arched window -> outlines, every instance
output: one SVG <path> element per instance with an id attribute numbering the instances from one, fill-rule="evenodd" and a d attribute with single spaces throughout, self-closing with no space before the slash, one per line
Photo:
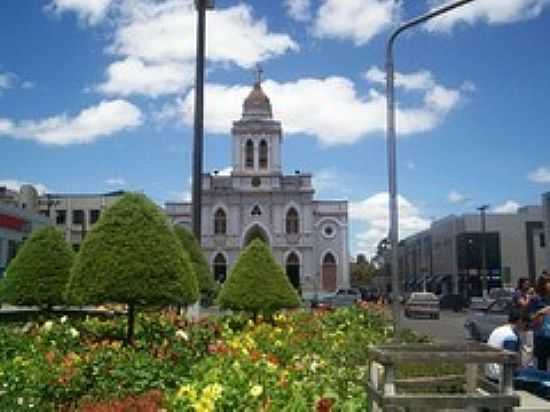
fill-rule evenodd
<path id="1" fill-rule="evenodd" d="M 261 208 L 257 205 L 255 205 L 252 210 L 251 213 L 252 216 L 261 216 L 262 212 L 261 213 Z"/>
<path id="2" fill-rule="evenodd" d="M 254 168 L 254 145 L 251 139 L 246 142 L 245 149 L 245 167 L 248 168 Z"/>
<path id="3" fill-rule="evenodd" d="M 291 208 L 287 213 L 286 218 L 286 233 L 289 234 L 297 234 L 299 231 L 299 218 L 298 213 L 295 208 Z"/>
<path id="4" fill-rule="evenodd" d="M 213 263 L 213 271 L 215 280 L 221 283 L 222 283 L 226 280 L 227 272 L 227 264 L 225 256 L 221 253 L 218 253 L 215 257 Z"/>
<path id="5" fill-rule="evenodd" d="M 335 256 L 329 252 L 324 256 L 322 266 L 322 283 L 324 291 L 332 291 L 336 290 L 337 282 L 337 266 Z"/>
<path id="6" fill-rule="evenodd" d="M 268 146 L 267 141 L 263 140 L 260 142 L 259 149 L 259 165 L 260 169 L 267 169 L 268 167 Z"/>
<path id="7" fill-rule="evenodd" d="M 220 208 L 216 212 L 214 218 L 214 233 L 218 235 L 225 234 L 226 234 L 227 230 L 227 221 L 226 214 L 224 210 Z"/>
<path id="8" fill-rule="evenodd" d="M 300 290 L 300 263 L 298 255 L 294 252 L 291 252 L 288 256 L 286 262 L 286 272 L 290 282 L 297 290 Z"/>

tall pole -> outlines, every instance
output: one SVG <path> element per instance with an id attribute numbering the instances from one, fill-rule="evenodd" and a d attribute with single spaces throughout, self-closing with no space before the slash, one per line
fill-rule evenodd
<path id="1" fill-rule="evenodd" d="M 205 49 L 206 9 L 211 9 L 214 7 L 213 0 L 195 0 L 195 6 L 197 10 L 197 33 L 196 56 L 196 73 L 195 84 L 194 127 L 193 156 L 192 198 L 192 221 L 193 233 L 199 243 L 201 243 L 201 231 L 202 187 L 203 157 L 204 127 L 204 71 Z"/>
<path id="2" fill-rule="evenodd" d="M 489 207 L 489 205 L 483 205 L 477 208 L 480 212 L 481 239 L 481 274 L 482 293 L 484 297 L 488 292 L 488 282 L 487 275 L 488 277 L 487 268 L 487 253 L 486 230 L 486 211 Z"/>
<path id="3" fill-rule="evenodd" d="M 391 251 L 392 307 L 392 313 L 394 324 L 394 328 L 397 332 L 399 326 L 400 311 L 399 300 L 398 257 L 398 244 L 399 240 L 398 227 L 397 171 L 396 164 L 396 141 L 395 118 L 394 85 L 394 70 L 393 47 L 395 40 L 400 33 L 408 29 L 461 6 L 462 6 L 475 0 L 460 0 L 432 11 L 406 22 L 393 31 L 388 39 L 386 46 L 386 76 L 387 126 L 386 130 L 387 138 L 387 151 L 388 173 L 389 195 L 389 216 L 390 214 L 389 236 Z"/>

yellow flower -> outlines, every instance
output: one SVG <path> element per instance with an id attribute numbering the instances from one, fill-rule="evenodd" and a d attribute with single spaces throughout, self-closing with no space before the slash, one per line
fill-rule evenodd
<path id="1" fill-rule="evenodd" d="M 202 399 L 198 401 L 193 403 L 193 407 L 195 411 L 196 412 L 213 412 L 215 407 L 214 402 L 211 401 L 207 399 Z"/>
<path id="2" fill-rule="evenodd" d="M 250 393 L 254 398 L 259 397 L 263 392 L 263 387 L 260 385 L 255 385 L 251 388 Z"/>
<path id="3" fill-rule="evenodd" d="M 275 348 L 276 347 L 280 347 L 282 346 L 282 342 L 280 340 L 276 340 L 274 343 Z"/>
<path id="4" fill-rule="evenodd" d="M 184 385 L 182 386 L 181 386 L 176 395 L 177 398 L 187 398 L 191 400 L 195 400 L 197 398 L 197 394 L 195 389 L 190 385 Z"/>
<path id="5" fill-rule="evenodd" d="M 216 401 L 220 397 L 223 390 L 223 386 L 217 383 L 214 383 L 209 385 L 203 389 L 202 396 L 210 400 Z"/>

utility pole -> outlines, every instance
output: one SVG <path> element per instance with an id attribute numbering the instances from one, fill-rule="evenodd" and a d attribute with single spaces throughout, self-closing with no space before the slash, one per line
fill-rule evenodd
<path id="1" fill-rule="evenodd" d="M 482 292 L 483 296 L 486 296 L 488 292 L 487 267 L 487 253 L 486 230 L 486 212 L 490 205 L 485 204 L 477 208 L 478 211 L 480 211 L 481 240 L 481 273 L 480 273 L 482 288 Z"/>
<path id="2" fill-rule="evenodd" d="M 214 0 L 195 0 L 195 6 L 197 10 L 197 33 L 196 56 L 196 73 L 195 84 L 194 127 L 193 158 L 192 199 L 192 217 L 193 233 L 200 245 L 202 237 L 201 231 L 202 191 L 203 153 L 204 131 L 204 68 L 205 54 L 206 20 L 206 9 L 214 9 Z"/>
<path id="3" fill-rule="evenodd" d="M 398 258 L 398 244 L 399 240 L 398 227 L 397 173 L 396 162 L 396 139 L 395 116 L 394 87 L 394 70 L 393 47 L 395 41 L 398 35 L 404 31 L 461 6 L 468 4 L 475 0 L 461 0 L 433 10 L 423 15 L 402 24 L 392 32 L 387 41 L 386 46 L 386 81 L 387 125 L 386 131 L 387 141 L 388 178 L 389 192 L 389 215 L 390 219 L 389 236 L 389 240 L 391 247 L 391 267 L 392 289 L 392 313 L 395 331 L 399 329 L 400 308 L 399 299 Z"/>

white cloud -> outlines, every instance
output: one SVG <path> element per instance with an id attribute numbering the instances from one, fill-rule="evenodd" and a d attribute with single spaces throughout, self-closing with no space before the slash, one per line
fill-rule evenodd
<path id="1" fill-rule="evenodd" d="M 112 51 L 119 55 L 138 57 L 149 62 L 164 62 L 172 60 L 192 61 L 195 57 L 195 34 L 196 14 L 192 0 L 170 0 L 160 3 L 133 1 L 128 9 L 129 19 L 116 32 Z M 270 33 L 265 20 L 255 20 L 253 16 L 253 8 L 244 4 L 222 9 L 217 9 L 208 12 L 208 25 L 215 29 L 209 30 L 207 54 L 209 61 L 222 62 L 231 62 L 243 67 L 251 67 L 256 63 L 299 48 L 297 44 L 286 34 Z"/>
<path id="2" fill-rule="evenodd" d="M 432 74 L 426 70 L 422 70 L 420 71 L 406 74 L 397 72 L 394 76 L 394 86 L 408 90 L 427 90 L 433 88 L 436 84 Z M 372 66 L 363 76 L 369 81 L 379 84 L 385 84 L 386 80 L 386 73 L 376 66 Z"/>
<path id="3" fill-rule="evenodd" d="M 40 195 L 42 195 L 50 191 L 48 189 L 44 184 L 38 183 L 34 183 L 22 181 L 11 179 L 0 179 L 0 187 L 6 187 L 10 190 L 19 191 L 22 185 L 33 185 Z"/>
<path id="4" fill-rule="evenodd" d="M 461 7 L 432 20 L 425 25 L 426 29 L 430 31 L 449 32 L 456 26 L 461 23 L 472 25 L 482 22 L 489 24 L 502 24 L 518 22 L 538 17 L 550 3 L 550 0 L 478 0 Z M 434 6 L 440 6 L 451 2 L 448 0 L 432 0 L 428 2 Z"/>
<path id="5" fill-rule="evenodd" d="M 311 0 L 285 0 L 285 6 L 287 10 L 288 15 L 293 19 L 297 21 L 302 22 L 308 21 L 311 17 L 310 6 L 311 8 Z"/>
<path id="6" fill-rule="evenodd" d="M 324 169 L 318 171 L 313 174 L 312 184 L 317 194 L 321 194 L 334 189 L 340 187 L 342 179 L 340 177 L 338 173 L 335 169 Z"/>
<path id="7" fill-rule="evenodd" d="M 91 25 L 94 25 L 98 23 L 105 17 L 110 6 L 113 0 L 53 0 L 50 4 L 46 6 L 46 9 L 55 13 L 60 14 L 64 12 L 75 12 L 80 19 Z"/>
<path id="8" fill-rule="evenodd" d="M 533 182 L 538 183 L 550 183 L 550 168 L 545 167 L 541 167 L 537 169 L 528 174 L 528 179 Z"/>
<path id="9" fill-rule="evenodd" d="M 114 177 L 106 180 L 105 183 L 110 186 L 123 186 L 127 183 L 125 179 L 120 177 Z"/>
<path id="10" fill-rule="evenodd" d="M 469 198 L 455 190 L 451 190 L 448 195 L 447 198 L 450 203 L 457 204 L 463 204 L 470 200 Z"/>
<path id="11" fill-rule="evenodd" d="M 194 68 L 196 49 L 196 12 L 192 0 L 172 0 L 160 1 L 138 0 L 123 0 L 118 8 L 119 14 L 115 20 L 115 32 L 112 43 L 106 50 L 111 54 L 117 56 L 118 60 L 112 63 L 107 69 L 105 82 L 95 87 L 98 91 L 111 95 L 123 95 L 141 94 L 153 97 L 183 92 L 194 82 Z M 211 63 L 234 64 L 248 69 L 258 62 L 300 49 L 288 34 L 271 32 L 265 20 L 255 18 L 252 7 L 242 3 L 228 8 L 218 8 L 207 12 L 208 37 L 207 42 L 207 61 Z"/>
<path id="12" fill-rule="evenodd" d="M 4 73 L 0 72 L 0 92 L 1 94 L 2 90 L 6 90 L 12 88 L 14 83 L 14 78 L 13 74 L 9 73 Z"/>
<path id="13" fill-rule="evenodd" d="M 171 191 L 168 193 L 170 197 L 170 201 L 179 202 L 191 202 L 192 198 L 192 195 L 190 191 L 187 190 L 182 192 L 175 191 Z"/>
<path id="14" fill-rule="evenodd" d="M 64 114 L 40 120 L 29 120 L 16 123 L 8 119 L 0 119 L 0 135 L 6 135 L 26 139 L 34 140 L 44 144 L 59 145 L 65 145 L 79 143 L 90 143 L 101 137 L 106 136 L 142 125 L 142 112 L 134 105 L 123 100 L 115 100 L 111 101 L 103 101 L 99 104 L 83 110 L 73 118 Z"/>
<path id="15" fill-rule="evenodd" d="M 304 134 L 317 137 L 323 145 L 351 144 L 371 134 L 382 134 L 385 130 L 385 115 L 386 107 L 385 96 L 375 88 L 371 88 L 366 96 L 359 95 L 353 82 L 344 77 L 329 77 L 324 79 L 304 78 L 293 82 L 281 83 L 270 80 L 264 81 L 263 86 L 272 102 L 275 117 L 283 122 L 286 134 Z M 434 82 L 430 89 L 423 90 L 423 97 L 417 105 L 397 106 L 397 128 L 399 135 L 407 135 L 431 130 L 439 125 L 444 119 L 447 113 L 457 106 L 461 96 L 460 91 L 446 88 Z M 207 104 L 205 108 L 205 126 L 208 131 L 214 133 L 228 133 L 233 121 L 241 117 L 241 104 L 250 91 L 250 86 L 240 85 L 229 86 L 218 84 L 207 84 L 205 90 Z M 183 101 L 175 103 L 181 108 L 168 107 L 162 114 L 176 114 L 182 113 L 185 124 L 193 125 L 193 114 L 194 96 L 192 90 Z"/>
<path id="16" fill-rule="evenodd" d="M 27 81 L 22 81 L 18 75 L 14 73 L 8 72 L 0 72 L 0 96 L 3 91 L 17 87 L 20 87 L 24 89 L 29 89 L 35 86 L 33 82 Z"/>
<path id="17" fill-rule="evenodd" d="M 376 251 L 376 247 L 379 241 L 388 236 L 389 226 L 389 215 L 388 208 L 389 196 L 387 192 L 380 192 L 362 201 L 350 203 L 350 217 L 353 221 L 367 223 L 368 225 L 367 229 L 356 236 L 357 240 L 357 253 L 362 252 L 372 256 Z M 398 199 L 399 211 L 399 237 L 402 239 L 420 231 L 427 229 L 430 225 L 430 221 L 422 216 L 419 208 L 403 196 L 399 195 Z"/>
<path id="18" fill-rule="evenodd" d="M 313 30 L 315 35 L 321 38 L 352 39 L 356 45 L 360 46 L 369 42 L 373 37 L 389 28 L 399 20 L 400 8 L 400 3 L 393 0 L 323 0 L 316 17 Z"/>
<path id="19" fill-rule="evenodd" d="M 107 70 L 107 78 L 106 82 L 97 86 L 97 90 L 109 95 L 119 95 L 126 96 L 134 94 L 140 94 L 152 97 L 157 97 L 161 95 L 172 94 L 182 92 L 192 85 L 194 77 L 194 66 L 190 64 L 173 62 L 157 63 L 148 64 L 136 58 L 129 58 L 111 64 Z"/>
<path id="20" fill-rule="evenodd" d="M 492 211 L 494 213 L 500 213 L 505 214 L 516 213 L 518 209 L 520 206 L 520 204 L 512 200 L 509 200 L 504 203 L 493 208 Z"/>

